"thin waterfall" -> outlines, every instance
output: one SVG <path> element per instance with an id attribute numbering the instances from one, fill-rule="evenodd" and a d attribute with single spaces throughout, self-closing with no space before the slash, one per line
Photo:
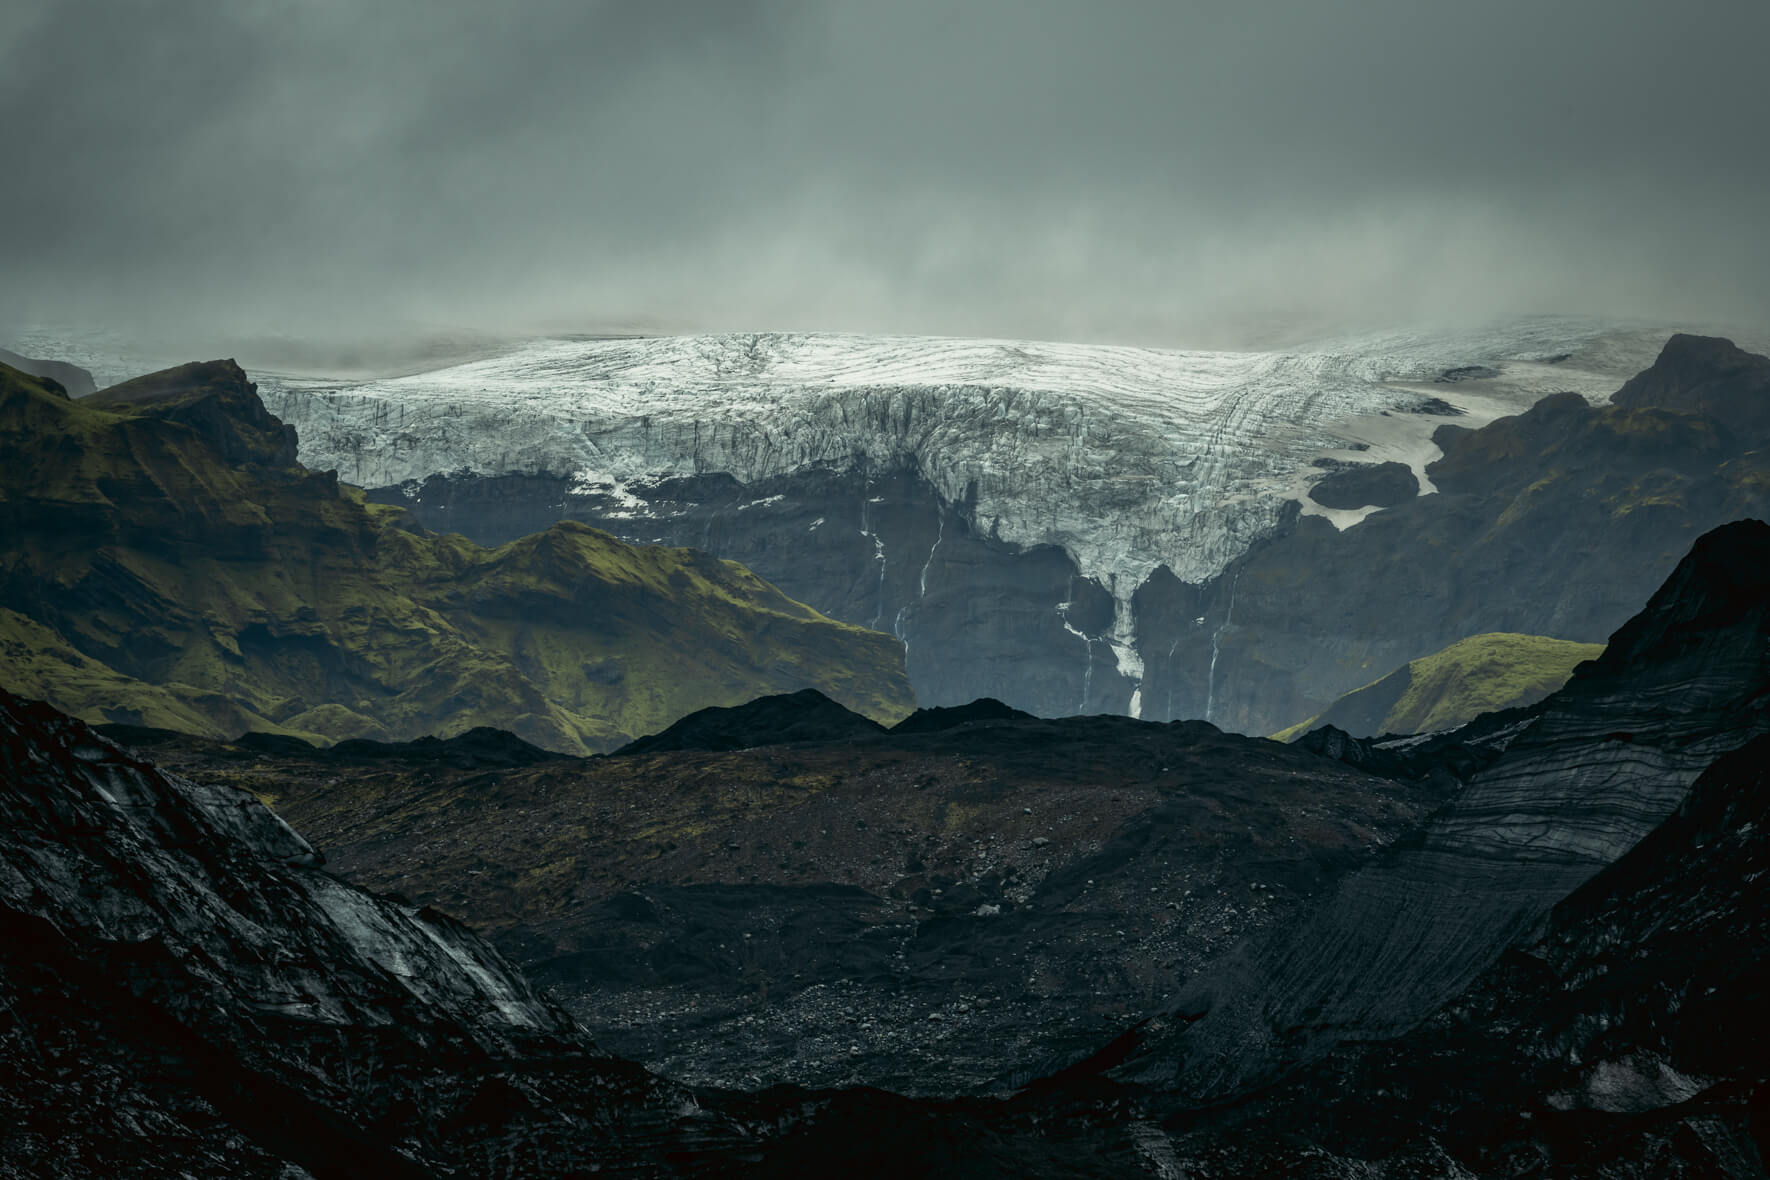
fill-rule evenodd
<path id="1" fill-rule="evenodd" d="M 1204 717 L 1205 722 L 1211 721 L 1214 704 L 1215 672 L 1220 652 L 1220 640 L 1224 631 L 1232 625 L 1235 596 L 1241 571 L 1238 570 L 1232 582 L 1224 622 L 1213 633 L 1211 660 L 1209 667 L 1207 687 L 1207 701 Z"/>

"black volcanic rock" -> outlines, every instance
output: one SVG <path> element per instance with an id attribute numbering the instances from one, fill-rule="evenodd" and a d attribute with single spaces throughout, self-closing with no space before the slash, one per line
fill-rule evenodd
<path id="1" fill-rule="evenodd" d="M 1322 506 L 1337 509 L 1355 509 L 1367 506 L 1388 507 L 1419 496 L 1419 480 L 1407 465 L 1399 462 L 1387 462 L 1379 464 L 1344 467 L 1316 483 L 1310 490 L 1310 498 Z"/>
<path id="2" fill-rule="evenodd" d="M 80 367 L 67 362 L 31 358 L 0 348 L 0 364 L 5 364 L 25 373 L 52 381 L 69 397 L 80 397 L 93 393 L 96 387 L 91 373 Z"/>
<path id="3" fill-rule="evenodd" d="M 918 708 L 912 715 L 890 728 L 893 734 L 906 734 L 935 732 L 981 722 L 1032 720 L 1034 716 L 992 698 L 981 698 L 971 703 L 959 706 Z"/>
<path id="4" fill-rule="evenodd" d="M 219 752 L 232 751 L 241 761 L 266 756 L 307 760 L 318 764 L 351 765 L 397 762 L 413 765 L 432 764 L 465 770 L 524 767 L 551 761 L 572 760 L 574 756 L 544 750 L 503 729 L 481 726 L 447 739 L 428 736 L 405 742 L 385 742 L 350 738 L 324 748 L 290 735 L 252 731 L 214 747 Z M 156 754 L 191 744 L 191 735 L 161 728 L 113 723 L 95 726 L 94 731 L 123 746 Z"/>
<path id="5" fill-rule="evenodd" d="M 45 705 L 0 694 L 0 980 L 0 1175 L 65 1177 L 134 1174 L 285 1176 L 293 1166 L 315 1176 L 419 1176 L 482 1169 L 491 1154 L 519 1153 L 541 1171 L 570 1169 L 572 1158 L 654 1174 L 665 1169 L 664 1153 L 731 1140 L 726 1124 L 705 1115 L 681 1121 L 692 1102 L 678 1089 L 601 1054 L 561 1011 L 541 999 L 486 944 L 441 912 L 373 897 L 314 868 L 313 848 L 250 794 L 166 775 Z"/>
<path id="6" fill-rule="evenodd" d="M 1347 1046 L 1211 1119 L 1191 1119 L 1166 1147 L 1198 1177 L 1306 1174 L 1517 1176 L 1522 1174 L 1627 1178 L 1764 1176 L 1770 1052 L 1760 1015 L 1770 1000 L 1770 737 L 1760 737 L 1709 766 L 1676 812 L 1612 865 L 1557 905 L 1519 944 L 1414 1030 L 1393 1040 Z"/>
<path id="7" fill-rule="evenodd" d="M 1443 370 L 1435 380 L 1440 383 L 1456 383 L 1461 381 L 1490 379 L 1501 375 L 1500 370 L 1488 366 L 1476 365 L 1464 365 Z"/>
<path id="8" fill-rule="evenodd" d="M 725 1086 L 874 1084 L 934 1095 L 996 1090 L 1087 1053 L 1240 938 L 1285 919 L 1302 902 L 1409 830 L 1457 790 L 1455 775 L 1379 777 L 1280 743 L 1225 733 L 1200 722 L 1157 724 L 1111 716 L 978 721 L 921 732 L 876 732 L 781 744 L 779 729 L 742 727 L 730 738 L 748 748 L 668 750 L 508 769 L 466 770 L 389 759 L 325 762 L 309 755 L 238 758 L 229 747 L 195 741 L 157 747 L 154 756 L 186 773 L 259 793 L 326 847 L 332 869 L 359 883 L 458 912 L 555 994 L 608 1048 L 686 1081 Z"/>
<path id="9" fill-rule="evenodd" d="M 1338 882 L 1296 847 L 1336 821 L 1362 841 L 1401 809 L 1337 808 L 1356 776 L 1304 751 L 1189 724 L 1165 726 L 1113 718 L 1002 722 L 827 745 L 831 782 L 808 791 L 813 744 L 750 753 L 794 803 L 746 820 L 751 836 L 784 839 L 863 811 L 822 806 L 808 829 L 791 810 L 833 790 L 874 807 L 843 843 L 898 838 L 919 798 L 944 822 L 1020 824 L 1030 768 L 1052 761 L 1087 769 L 1084 790 L 1037 797 L 1064 827 L 1147 785 L 1157 802 L 1101 838 L 1097 827 L 1020 898 L 992 840 L 966 840 L 962 863 L 995 862 L 995 872 L 934 877 L 952 901 L 916 913 L 910 938 L 887 937 L 868 889 L 636 882 L 632 868 L 654 858 L 673 877 L 689 863 L 605 842 L 624 884 L 600 895 L 596 936 L 540 965 L 618 989 L 663 976 L 666 996 L 700 978 L 729 981 L 729 1027 L 765 1024 L 759 1040 L 719 1046 L 744 1068 L 878 1076 L 869 1022 L 893 1018 L 918 1056 L 965 1049 L 1006 1066 L 1015 1029 L 1099 1002 L 1100 987 L 1066 984 L 1043 1006 L 989 990 L 931 1006 L 925 989 L 943 979 L 974 983 L 1020 948 L 1038 960 L 1067 943 L 1077 970 L 1118 953 L 1171 861 L 1224 872 L 1212 902 L 1254 909 L 1269 880 L 1321 900 L 1277 909 L 1274 940 L 1225 959 L 1151 1019 L 1115 1012 L 1091 1059 L 1005 1101 L 914 1099 L 863 1087 L 692 1093 L 603 1056 L 460 925 L 433 910 L 363 894 L 310 866 L 311 848 L 246 793 L 157 771 L 44 706 L 0 698 L 0 1176 L 345 1175 L 663 1174 L 1241 1177 L 1762 1178 L 1770 1134 L 1770 1053 L 1758 1020 L 1770 992 L 1770 526 L 1748 520 L 1706 535 L 1646 607 L 1561 692 L 1528 710 L 1471 724 L 1467 741 L 1508 746 L 1426 829 L 1361 855 L 1330 843 L 1313 850 L 1356 870 Z M 466 816 L 427 815 L 483 831 L 497 813 L 588 797 L 583 826 L 675 789 L 658 778 L 611 790 L 646 764 L 595 759 L 490 772 L 420 767 L 426 789 L 502 795 Z M 691 825 L 718 824 L 716 783 L 738 781 L 741 816 L 759 799 L 739 757 L 682 753 Z M 775 1022 L 744 988 L 796 965 L 821 977 Z M 714 1013 L 658 1006 L 632 1013 L 686 1040 L 722 1037 Z M 965 751 L 945 792 L 888 752 Z M 411 813 L 371 815 L 378 778 L 350 805 L 351 822 L 412 832 Z M 559 825 L 580 851 L 586 834 L 554 812 L 510 829 L 533 844 Z M 1323 748 L 1426 749 L 1447 735 L 1360 743 L 1325 734 Z M 828 976 L 865 980 L 890 1003 L 861 1007 Z M 1011 759 L 992 783 L 978 764 L 990 752 Z M 562 774 L 616 775 L 575 790 Z M 1143 940 L 1127 961 L 1155 966 Z M 328 791 L 352 785 L 328 765 Z"/>
<path id="10" fill-rule="evenodd" d="M 1247 1176 L 1561 1178 L 1762 1177 L 1770 1080 L 1758 1017 L 1770 993 L 1770 735 L 1714 759 L 1663 823 L 1536 921 L 1516 926 L 1512 945 L 1397 1038 L 1370 1041 L 1371 1017 L 1332 1032 L 1355 1038 L 1309 1063 L 1289 1056 L 1271 1082 L 1216 1106 L 1070 1071 L 1009 1101 L 909 1099 L 865 1088 L 692 1094 L 596 1053 L 465 930 L 435 912 L 358 893 L 301 864 L 308 846 L 248 796 L 162 774 L 45 707 L 0 697 L 0 928 L 9 951 L 0 962 L 0 1175 L 61 1177 L 177 1173 L 215 1176 L 505 1174 L 512 1159 L 535 1174 L 754 1175 Z M 1618 655 L 1521 720 L 1557 729 L 1560 767 L 1534 787 L 1580 777 L 1609 796 L 1546 827 L 1521 810 L 1535 795 L 1488 812 L 1485 874 L 1440 919 L 1466 933 L 1471 909 L 1519 884 L 1493 825 L 1517 827 L 1533 860 L 1565 867 L 1640 820 L 1643 778 L 1626 758 L 1583 770 L 1577 747 L 1634 751 L 1654 765 L 1715 743 L 1721 722 L 1764 728 L 1767 527 L 1749 522 L 1707 538 L 1666 591 L 1612 643 Z M 742 973 L 785 945 L 719 956 L 734 926 L 806 914 L 800 962 L 819 973 L 893 974 L 891 947 L 869 942 L 866 892 L 838 886 L 818 890 L 815 909 L 791 890 L 638 888 L 609 895 L 604 926 L 634 941 L 583 950 L 605 987 L 649 971 Z M 1273 758 L 1271 787 L 1297 777 L 1309 755 L 1194 725 L 1160 726 L 1105 718 L 976 726 L 875 742 L 958 741 L 976 749 L 1007 736 L 1098 725 L 1110 747 L 1170 734 L 1219 780 L 1234 759 Z M 1026 934 L 935 915 L 914 950 L 934 964 L 989 954 Z M 1220 1014 L 1186 1002 L 1106 1046 L 1096 1063 L 1139 1070 L 1174 1021 L 1204 1028 Z M 1375 956 L 1380 982 L 1336 972 L 1323 1015 L 1442 964 Z M 804 1013 L 822 1023 L 767 1051 L 818 1054 L 820 1036 L 856 1037 L 855 1012 L 841 995 Z M 1049 915 L 1072 912 L 1104 860 L 1056 874 Z M 1689 713 L 1599 735 L 1593 721 L 1631 722 L 1621 707 L 1676 698 Z M 1349 885 L 1444 842 L 1429 830 L 1349 880 Z M 1411 876 L 1388 917 L 1407 927 L 1410 898 L 1445 886 L 1431 873 Z M 647 950 L 646 929 L 669 931 L 700 956 L 658 959 Z M 1237 787 L 1173 825 L 1194 842 Z M 948 1007 L 939 1023 L 918 1004 L 933 1049 L 969 1015 Z M 1328 961 L 1371 962 L 1366 939 L 1353 936 Z M 1515 743 L 1532 765 L 1548 756 L 1532 728 Z M 1128 829 L 1116 844 L 1171 855 Z"/>
<path id="11" fill-rule="evenodd" d="M 842 741 L 884 733 L 886 728 L 838 704 L 813 688 L 797 692 L 762 697 L 738 706 L 706 708 L 687 715 L 658 734 L 642 737 L 616 750 L 611 757 L 679 750 L 721 751 L 808 741 Z"/>
<path id="12" fill-rule="evenodd" d="M 1717 758 L 1770 730 L 1764 695 L 1770 680 L 1770 524 L 1743 520 L 1705 534 L 1643 611 L 1617 632 L 1603 658 L 1580 665 L 1566 687 L 1528 712 L 1529 724 L 1413 842 L 1406 842 L 1342 884 L 1315 912 L 1253 957 L 1187 989 L 1160 1031 L 1121 1072 L 1124 1077 L 1217 1097 L 1237 1092 L 1331 1049 L 1343 1039 L 1398 1036 L 1466 986 L 1547 910 L 1614 860 L 1677 808 L 1691 785 Z"/>
<path id="13" fill-rule="evenodd" d="M 397 760 L 409 762 L 432 762 L 462 769 L 510 768 L 527 766 L 572 757 L 542 749 L 505 730 L 487 726 L 479 726 L 447 739 L 429 736 L 406 742 L 381 742 L 364 739 L 348 739 L 317 753 L 328 761 L 343 763 L 365 760 Z"/>

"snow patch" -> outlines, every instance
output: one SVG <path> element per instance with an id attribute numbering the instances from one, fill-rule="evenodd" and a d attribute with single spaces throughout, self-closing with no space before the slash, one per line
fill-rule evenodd
<path id="1" fill-rule="evenodd" d="M 629 491 L 628 481 L 612 473 L 585 468 L 573 473 L 566 495 L 575 497 L 600 496 L 608 503 L 602 512 L 609 517 L 629 519 L 649 514 L 650 503 Z"/>

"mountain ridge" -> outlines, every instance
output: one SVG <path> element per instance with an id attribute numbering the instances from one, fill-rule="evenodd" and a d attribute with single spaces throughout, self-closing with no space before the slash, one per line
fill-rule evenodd
<path id="1" fill-rule="evenodd" d="M 327 741 L 355 737 L 394 740 L 493 722 L 545 748 L 578 753 L 607 748 L 698 707 L 811 683 L 891 721 L 911 710 L 899 649 L 889 639 L 830 621 L 738 566 L 688 550 L 637 549 L 573 521 L 492 550 L 422 530 L 401 510 L 368 503 L 360 491 L 294 464 L 296 433 L 265 410 L 252 384 L 233 362 L 205 362 L 142 378 L 73 402 L 12 369 L 0 369 L 0 435 L 10 459 L 0 477 L 0 518 L 9 539 L 0 570 L 0 640 L 11 684 L 102 720 L 169 726 L 228 737 L 251 728 Z"/>
<path id="2" fill-rule="evenodd" d="M 1627 618 L 1705 528 L 1770 510 L 1763 437 L 1727 428 L 1677 391 L 1690 382 L 1715 391 L 1744 371 L 1719 346 L 1673 347 L 1654 381 L 1668 408 L 1606 405 L 1620 387 L 1653 370 L 1668 338 L 1582 322 L 1545 320 L 1469 332 L 1375 334 L 1281 354 L 1173 353 L 995 341 L 880 340 L 781 333 L 609 342 L 539 341 L 464 367 L 364 383 L 287 380 L 274 395 L 316 456 L 432 525 L 498 541 L 565 515 L 633 539 L 693 544 L 742 561 L 830 615 L 898 637 L 921 704 L 954 707 L 986 695 L 1044 716 L 1114 711 L 1155 720 L 1196 716 L 1245 733 L 1273 733 L 1383 673 L 1477 632 L 1533 633 L 1596 643 Z M 1371 478 L 1404 465 L 1423 494 L 1343 512 L 1313 504 L 1310 487 Z M 1643 561 L 1580 579 L 1577 564 L 1628 548 Z M 1303 581 L 1320 569 L 1332 592 Z"/>
<path id="3" fill-rule="evenodd" d="M 1470 982 L 1550 908 L 1626 851 L 1678 808 L 1692 784 L 1718 758 L 1770 730 L 1764 699 L 1770 666 L 1770 524 L 1745 519 L 1705 533 L 1643 608 L 1613 635 L 1603 655 L 1578 666 L 1567 685 L 1528 714 L 1529 724 L 1419 835 L 1344 882 L 1309 917 L 1215 979 L 1200 979 L 1169 1013 L 1178 1017 L 1119 1072 L 1123 1077 L 1182 1088 L 1201 1098 L 1253 1085 L 1349 1039 L 1389 1037 L 1404 1032 Z"/>

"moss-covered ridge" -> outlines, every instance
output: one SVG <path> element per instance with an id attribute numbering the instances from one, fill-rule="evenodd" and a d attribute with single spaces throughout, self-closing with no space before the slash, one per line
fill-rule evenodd
<path id="1" fill-rule="evenodd" d="M 1483 713 L 1532 704 L 1562 687 L 1579 663 L 1601 656 L 1605 645 L 1510 633 L 1487 633 L 1463 639 L 1433 654 L 1411 662 L 1367 686 L 1346 694 L 1322 713 L 1272 736 L 1286 742 L 1320 725 L 1331 724 L 1358 736 L 1426 733 L 1460 726 Z"/>
<path id="2" fill-rule="evenodd" d="M 895 721 L 913 707 L 899 645 L 888 636 L 831 621 L 743 569 L 692 550 L 630 547 L 597 530 L 569 523 L 492 550 L 417 529 L 401 509 L 367 503 L 360 491 L 295 464 L 293 431 L 267 412 L 238 365 L 222 360 L 172 369 L 73 402 L 38 379 L 0 365 L 0 680 L 86 719 L 155 725 L 226 738 L 249 728 L 327 741 L 358 737 L 396 741 L 496 724 L 550 749 L 583 753 L 612 747 L 698 709 L 811 686 L 880 721 Z"/>

